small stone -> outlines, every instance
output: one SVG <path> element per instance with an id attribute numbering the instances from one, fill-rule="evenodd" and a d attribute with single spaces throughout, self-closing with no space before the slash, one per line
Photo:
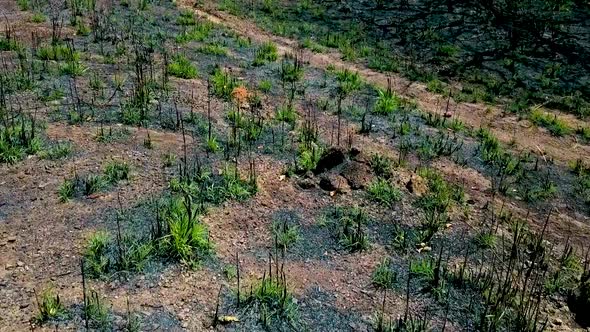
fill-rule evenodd
<path id="1" fill-rule="evenodd" d="M 18 261 L 17 264 L 18 267 L 23 267 L 25 265 L 22 261 Z"/>

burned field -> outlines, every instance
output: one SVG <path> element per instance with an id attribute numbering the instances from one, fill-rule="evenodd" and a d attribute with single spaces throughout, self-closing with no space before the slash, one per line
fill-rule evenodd
<path id="1" fill-rule="evenodd" d="M 345 28 L 374 10 L 402 12 L 379 1 L 367 1 L 359 19 L 355 4 L 305 1 L 240 1 L 70 0 L 66 1 L 0 0 L 3 30 L 0 45 L 0 330 L 253 331 L 536 331 L 584 330 L 590 326 L 590 135 L 583 81 L 564 91 L 562 80 L 528 95 L 540 82 L 523 85 L 517 94 L 508 93 L 511 80 L 503 80 L 496 95 L 492 84 L 467 78 L 457 65 L 470 50 L 456 50 L 455 44 L 428 50 L 418 32 L 410 35 L 427 55 L 419 62 L 407 48 L 394 55 L 388 50 L 401 40 L 375 45 L 380 35 L 370 29 L 350 32 Z M 548 95 L 556 102 L 543 104 Z"/>

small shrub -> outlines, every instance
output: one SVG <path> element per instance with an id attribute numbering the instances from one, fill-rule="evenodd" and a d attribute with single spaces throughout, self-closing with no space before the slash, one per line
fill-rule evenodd
<path id="1" fill-rule="evenodd" d="M 276 120 L 280 122 L 285 122 L 294 125 L 296 120 L 297 120 L 297 113 L 292 105 L 284 105 L 279 107 L 278 107 L 276 111 Z"/>
<path id="2" fill-rule="evenodd" d="M 173 76 L 185 79 L 193 79 L 198 76 L 198 72 L 196 67 L 184 56 L 179 54 L 180 55 L 175 56 L 172 62 L 168 66 L 168 73 Z"/>
<path id="3" fill-rule="evenodd" d="M 367 189 L 368 194 L 371 199 L 385 206 L 390 207 L 392 206 L 394 202 L 401 200 L 402 195 L 400 190 L 394 186 L 391 182 L 386 179 L 382 178 L 378 178 L 370 183 Z"/>

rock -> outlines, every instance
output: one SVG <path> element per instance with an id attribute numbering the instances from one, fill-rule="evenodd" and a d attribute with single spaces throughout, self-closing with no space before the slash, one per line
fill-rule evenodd
<path id="1" fill-rule="evenodd" d="M 320 158 L 315 169 L 315 173 L 318 174 L 331 169 L 341 164 L 345 161 L 345 155 L 343 149 L 334 147 L 332 147 L 324 152 Z"/>
<path id="2" fill-rule="evenodd" d="M 17 238 L 15 236 L 11 236 L 7 238 L 7 242 L 10 243 L 16 242 Z"/>
<path id="3" fill-rule="evenodd" d="M 22 261 L 18 261 L 17 264 L 18 267 L 23 267 L 25 265 Z"/>
<path id="4" fill-rule="evenodd" d="M 426 182 L 423 178 L 418 175 L 414 174 L 406 184 L 406 188 L 407 188 L 409 192 L 419 197 L 423 196 L 428 190 L 428 187 Z"/>
<path id="5" fill-rule="evenodd" d="M 331 191 L 342 190 L 346 191 L 347 187 L 349 189 L 348 182 L 345 178 L 340 175 L 336 174 L 324 174 L 321 178 L 319 184 L 320 188 L 327 191 Z"/>
<path id="6" fill-rule="evenodd" d="M 344 165 L 340 174 L 343 177 L 347 180 L 350 187 L 352 190 L 362 189 L 366 186 L 373 180 L 373 176 L 370 169 L 367 165 L 354 161 L 352 161 Z"/>
<path id="7" fill-rule="evenodd" d="M 552 322 L 553 322 L 553 324 L 557 326 L 561 326 L 563 323 L 563 321 L 559 318 L 554 318 Z"/>
<path id="8" fill-rule="evenodd" d="M 297 181 L 297 184 L 300 188 L 305 189 L 311 189 L 316 187 L 316 182 L 309 178 L 305 178 Z"/>

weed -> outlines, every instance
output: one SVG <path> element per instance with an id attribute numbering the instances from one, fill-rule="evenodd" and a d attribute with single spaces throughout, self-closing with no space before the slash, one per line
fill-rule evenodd
<path id="1" fill-rule="evenodd" d="M 197 68 L 184 56 L 179 54 L 174 57 L 173 61 L 169 64 L 167 69 L 169 74 L 173 76 L 185 79 L 193 79 L 197 77 L 198 73 Z"/>
<path id="2" fill-rule="evenodd" d="M 367 189 L 370 198 L 378 203 L 388 207 L 392 206 L 394 202 L 401 200 L 402 194 L 400 190 L 392 184 L 389 180 L 382 178 L 377 178 L 370 183 Z"/>
<path id="3" fill-rule="evenodd" d="M 373 285 L 378 288 L 385 289 L 391 289 L 395 286 L 397 279 L 397 274 L 391 267 L 391 260 L 388 258 L 384 258 L 377 266 L 374 271 L 371 278 Z"/>
<path id="4" fill-rule="evenodd" d="M 36 321 L 41 324 L 53 320 L 63 319 L 67 316 L 67 312 L 65 308 L 61 302 L 59 295 L 52 289 L 54 288 L 49 287 L 44 290 L 41 294 L 39 299 L 36 294 L 37 307 L 39 312 L 36 318 Z"/>
<path id="5" fill-rule="evenodd" d="M 410 262 L 410 274 L 425 281 L 431 282 L 430 281 L 434 280 L 435 276 L 435 265 L 433 260 L 429 258 L 423 258 L 418 260 Z"/>
<path id="6" fill-rule="evenodd" d="M 259 82 L 258 86 L 259 90 L 265 93 L 267 93 L 271 91 L 272 89 L 272 82 L 269 80 L 263 80 Z"/>
<path id="7" fill-rule="evenodd" d="M 276 221 L 272 222 L 272 235 L 276 242 L 276 244 L 283 248 L 288 248 L 294 245 L 298 241 L 299 237 L 299 230 L 297 226 L 288 224 L 286 220 L 282 221 Z"/>
<path id="8" fill-rule="evenodd" d="M 485 249 L 490 249 L 495 247 L 497 238 L 496 238 L 495 234 L 492 233 L 488 231 L 481 231 L 475 236 L 474 241 L 476 245 L 480 248 Z"/>
<path id="9" fill-rule="evenodd" d="M 109 309 L 104 302 L 105 302 L 105 299 L 99 295 L 96 291 L 92 290 L 86 300 L 85 309 L 85 314 L 87 318 L 93 327 L 99 330 L 109 330 L 111 323 L 111 319 Z"/>

